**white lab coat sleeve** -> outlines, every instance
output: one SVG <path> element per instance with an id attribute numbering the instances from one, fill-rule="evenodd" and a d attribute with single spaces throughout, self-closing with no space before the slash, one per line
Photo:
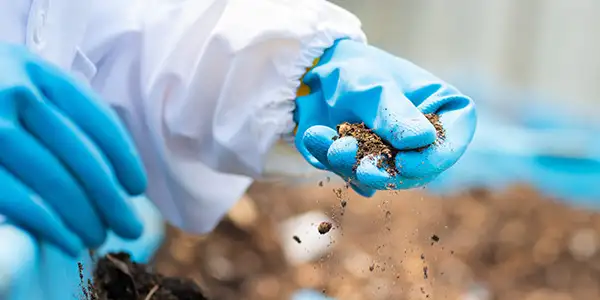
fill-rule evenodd
<path id="1" fill-rule="evenodd" d="M 324 0 L 252 0 L 232 0 L 228 1 L 188 1 L 166 13 L 158 11 L 148 19 L 143 51 L 145 51 L 143 76 L 144 102 L 148 123 L 153 129 L 153 133 L 164 138 L 165 151 L 171 159 L 183 159 L 199 160 L 211 168 L 220 172 L 244 175 L 257 178 L 262 175 L 267 153 L 281 136 L 292 131 L 294 127 L 292 115 L 296 91 L 300 84 L 300 78 L 313 63 L 336 39 L 345 38 L 364 40 L 359 21 L 351 14 Z"/>
<path id="2" fill-rule="evenodd" d="M 290 134 L 294 128 L 293 115 L 295 95 L 302 76 L 318 57 L 338 39 L 347 38 L 365 42 L 360 23 L 354 15 L 324 0 L 201 0 L 189 1 L 140 0 L 101 5 L 94 11 L 101 16 L 87 29 L 91 36 L 85 46 L 87 54 L 98 70 L 92 84 L 117 110 L 132 132 L 149 171 L 151 197 L 171 222 L 190 231 L 201 232 L 209 230 L 244 192 L 254 178 L 260 178 L 272 147 L 282 136 Z"/>

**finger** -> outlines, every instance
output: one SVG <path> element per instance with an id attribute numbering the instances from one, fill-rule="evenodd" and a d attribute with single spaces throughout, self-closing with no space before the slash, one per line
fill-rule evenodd
<path id="1" fill-rule="evenodd" d="M 384 140 L 391 144 L 391 146 L 399 150 L 407 150 L 416 149 L 428 146 L 435 142 L 436 138 L 436 130 L 419 109 L 412 104 L 401 92 L 395 85 L 389 85 L 382 88 L 381 91 L 378 108 L 379 110 L 376 117 L 361 116 L 367 126 L 371 129 Z"/>
<path id="2" fill-rule="evenodd" d="M 84 133 L 50 103 L 46 103 L 42 105 L 28 105 L 22 112 L 23 126 L 36 137 L 57 157 L 66 165 L 77 178 L 87 193 L 88 197 L 92 200 L 96 209 L 106 224 L 118 235 L 125 238 L 136 238 L 141 235 L 143 226 L 127 202 L 129 196 L 124 193 L 113 174 L 108 162 L 92 141 L 90 141 Z"/>
<path id="3" fill-rule="evenodd" d="M 0 167 L 0 182 L 2 182 L 2 189 L 0 189 L 0 213 L 7 217 L 20 227 L 45 240 L 57 246 L 70 256 L 77 257 L 79 253 L 83 250 L 83 246 L 77 237 L 64 225 L 60 219 L 44 201 L 37 195 L 32 192 L 2 167 Z"/>
<path id="4" fill-rule="evenodd" d="M 320 79 L 323 83 L 325 99 L 328 105 L 335 106 L 338 111 L 346 111 L 351 113 L 332 115 L 332 122 L 336 123 L 361 121 L 383 139 L 399 150 L 417 149 L 432 144 L 435 140 L 436 136 L 434 127 L 405 95 L 398 82 L 389 76 L 388 72 L 382 72 L 371 62 L 363 60 L 354 60 L 345 67 L 345 71 L 328 70 L 320 65 L 320 72 L 325 72 L 324 77 Z M 307 80 L 314 80 L 313 75 L 308 73 Z M 368 70 L 367 75 L 364 70 Z"/>
<path id="5" fill-rule="evenodd" d="M 31 190 L 42 197 L 55 211 L 66 225 L 81 238 L 86 245 L 94 247 L 101 245 L 104 241 L 107 233 L 101 220 L 95 211 L 76 179 L 74 179 L 57 158 L 34 138 L 22 130 L 4 128 L 0 133 L 0 143 L 2 147 L 0 154 L 0 163 Z M 58 131 L 51 134 L 58 135 Z M 65 145 L 70 144 L 66 140 Z"/>
<path id="6" fill-rule="evenodd" d="M 320 125 L 316 125 L 309 128 L 305 133 L 303 138 L 303 142 L 308 152 L 324 166 L 327 167 L 329 166 L 327 154 L 330 147 L 334 142 L 334 140 L 337 136 L 337 132 L 331 128 L 324 126 Z"/>
<path id="7" fill-rule="evenodd" d="M 410 151 L 397 153 L 396 161 L 396 165 L 402 172 L 403 176 L 411 178 L 419 178 L 437 175 L 454 165 L 463 154 L 473 137 L 476 124 L 475 110 L 471 104 L 464 107 L 449 111 L 439 111 L 440 121 L 445 131 L 445 138 L 440 140 L 433 145 L 421 151 Z"/>
<path id="8" fill-rule="evenodd" d="M 306 161 L 314 167 L 321 170 L 327 170 L 327 169 L 317 158 L 313 156 L 307 148 L 303 141 L 303 139 L 304 135 L 300 136 L 298 135 L 295 139 L 295 145 L 299 153 L 303 156 Z"/>
<path id="9" fill-rule="evenodd" d="M 327 156 L 330 165 L 332 169 L 346 177 L 354 177 L 354 172 L 357 165 L 357 157 L 358 145 L 357 140 L 353 137 L 347 136 L 349 137 L 343 137 L 337 140 L 333 143 L 329 149 Z"/>
<path id="10" fill-rule="evenodd" d="M 295 138 L 295 144 L 297 149 L 301 154 L 310 164 L 316 168 L 323 170 L 328 169 L 323 164 L 308 151 L 304 142 L 304 137 L 307 130 L 313 126 L 318 125 L 323 125 L 325 124 L 320 124 L 322 120 L 325 120 L 325 115 L 326 109 L 323 103 L 321 93 L 317 91 L 306 96 L 298 97 L 296 100 L 296 110 L 295 115 L 298 126 Z"/>
<path id="11" fill-rule="evenodd" d="M 364 157 L 361 161 L 356 171 L 356 177 L 358 181 L 366 187 L 378 190 L 394 190 L 416 188 L 424 185 L 431 181 L 434 178 L 405 178 L 402 173 L 392 176 L 384 169 L 387 166 L 379 167 L 379 161 L 381 157 Z"/>
<path id="12" fill-rule="evenodd" d="M 375 190 L 371 189 L 366 187 L 361 184 L 350 182 L 350 185 L 353 190 L 358 194 L 364 197 L 368 198 L 372 197 L 375 193 Z"/>
<path id="13" fill-rule="evenodd" d="M 119 181 L 130 194 L 135 195 L 143 193 L 146 189 L 147 181 L 144 169 L 129 135 L 112 109 L 105 105 L 95 93 L 88 88 L 78 83 L 72 78 L 67 77 L 62 71 L 42 61 L 38 61 L 36 65 L 30 66 L 33 79 L 47 98 L 82 130 L 87 134 L 109 159 Z"/>

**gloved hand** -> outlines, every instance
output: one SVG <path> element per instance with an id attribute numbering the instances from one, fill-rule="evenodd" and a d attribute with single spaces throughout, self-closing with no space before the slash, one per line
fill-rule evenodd
<path id="1" fill-rule="evenodd" d="M 406 189 L 424 185 L 455 163 L 464 152 L 474 134 L 476 123 L 476 116 L 473 102 L 453 87 L 413 64 L 374 47 L 348 40 L 340 40 L 325 52 L 315 67 L 308 71 L 303 80 L 311 90 L 310 94 L 296 99 L 296 120 L 298 127 L 296 135 L 296 147 L 313 166 L 334 172 L 347 180 L 356 191 L 364 196 L 371 196 L 375 190 L 392 189 Z M 379 164 L 379 158 L 365 157 L 355 167 L 358 144 L 354 137 L 344 137 L 334 140 L 338 136 L 335 126 L 344 122 L 363 123 L 399 152 L 395 159 L 396 175 L 391 175 Z M 445 130 L 445 139 L 436 141 L 436 129 L 423 114 L 437 113 Z"/>
<path id="2" fill-rule="evenodd" d="M 142 225 L 128 204 L 129 194 L 133 195 L 143 193 L 146 186 L 146 178 L 142 165 L 126 131 L 110 108 L 102 104 L 96 95 L 53 66 L 19 46 L 0 43 L 0 158 L 0 212 L 24 229 L 58 246 L 69 254 L 75 256 L 82 248 L 82 243 L 89 247 L 97 247 L 105 240 L 108 228 L 124 238 L 137 238 L 142 232 Z"/>
<path id="3" fill-rule="evenodd" d="M 78 257 L 69 256 L 54 246 L 37 239 L 25 230 L 0 217 L 0 300 L 25 300 L 38 299 L 49 300 L 86 299 L 82 293 L 80 285 L 81 281 L 78 263 L 83 264 L 84 285 L 92 274 L 94 268 L 92 259 L 87 251 L 82 251 Z M 95 251 L 96 258 L 112 252 L 119 252 L 124 251 L 131 254 L 133 260 L 140 263 L 148 263 L 160 246 L 164 237 L 165 231 L 164 223 L 159 211 L 150 200 L 144 197 L 136 197 L 135 201 L 131 202 L 133 208 L 141 218 L 144 225 L 144 231 L 141 237 L 135 240 L 122 240 L 110 232 L 105 243 Z"/>

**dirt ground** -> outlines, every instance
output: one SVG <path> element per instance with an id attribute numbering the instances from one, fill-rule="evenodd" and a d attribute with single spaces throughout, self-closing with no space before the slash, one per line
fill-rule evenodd
<path id="1" fill-rule="evenodd" d="M 186 276 L 196 281 L 215 299 L 270 299 L 285 300 L 298 288 L 314 288 L 338 299 L 349 300 L 357 299 L 384 300 L 390 299 L 541 300 L 569 300 L 600 299 L 600 256 L 599 252 L 600 214 L 571 208 L 559 202 L 543 198 L 530 189 L 518 187 L 499 193 L 473 191 L 445 198 L 426 195 L 423 190 L 400 192 L 383 192 L 371 199 L 362 198 L 345 189 L 338 197 L 333 190 L 340 187 L 330 183 L 299 188 L 256 184 L 212 234 L 202 237 L 190 236 L 170 227 L 167 241 L 155 259 L 157 271 L 167 275 Z M 328 234 L 332 239 L 324 253 L 307 262 L 295 262 L 288 260 L 282 245 L 289 242 L 308 247 L 305 251 L 309 254 L 311 244 L 292 234 L 281 237 L 282 222 L 290 217 L 318 209 L 333 219 L 334 226 Z M 305 229 L 317 231 L 318 224 L 314 224 Z"/>

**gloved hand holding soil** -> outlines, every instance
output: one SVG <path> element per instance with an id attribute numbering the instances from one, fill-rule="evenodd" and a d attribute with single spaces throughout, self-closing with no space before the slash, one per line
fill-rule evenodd
<path id="1" fill-rule="evenodd" d="M 296 98 L 296 121 L 298 125 L 296 136 L 296 147 L 308 162 L 315 167 L 335 173 L 341 177 L 358 193 L 367 197 L 372 196 L 376 190 L 407 189 L 423 186 L 456 163 L 466 149 L 475 132 L 476 116 L 473 101 L 449 84 L 411 63 L 374 47 L 351 41 L 342 40 L 326 50 L 315 67 L 309 70 L 302 80 L 311 92 L 307 95 Z"/>

